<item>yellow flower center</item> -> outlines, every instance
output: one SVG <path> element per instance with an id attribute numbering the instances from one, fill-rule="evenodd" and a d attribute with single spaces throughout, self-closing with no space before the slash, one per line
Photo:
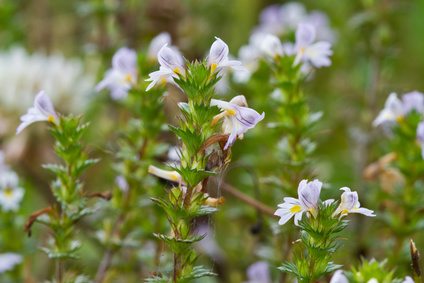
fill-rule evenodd
<path id="1" fill-rule="evenodd" d="M 178 181 L 179 180 L 179 176 L 175 175 L 177 174 L 172 174 L 172 172 L 170 175 L 173 180 Z"/>
<path id="2" fill-rule="evenodd" d="M 6 196 L 6 197 L 10 198 L 12 195 L 12 190 L 11 189 L 7 189 L 5 190 Z"/>
<path id="3" fill-rule="evenodd" d="M 347 214 L 349 211 L 346 209 L 344 209 L 341 214 L 344 215 L 342 214 Z"/>
<path id="4" fill-rule="evenodd" d="M 231 116 L 235 116 L 236 112 L 235 110 L 231 109 L 230 110 L 226 110 Z"/>
<path id="5" fill-rule="evenodd" d="M 173 71 L 175 74 L 180 75 L 181 75 L 181 72 L 179 68 L 175 68 Z"/>
<path id="6" fill-rule="evenodd" d="M 402 116 L 397 116 L 396 119 L 400 124 L 404 119 L 404 117 Z"/>
<path id="7" fill-rule="evenodd" d="M 306 49 L 304 48 L 306 47 L 302 47 L 300 50 L 301 53 L 304 53 Z"/>
<path id="8" fill-rule="evenodd" d="M 291 213 L 295 213 L 301 211 L 301 207 L 298 205 L 294 205 L 290 210 Z"/>
<path id="9" fill-rule="evenodd" d="M 164 85 L 166 84 L 166 80 L 165 77 L 162 77 L 160 81 L 161 84 Z"/>
<path id="10" fill-rule="evenodd" d="M 124 80 L 126 82 L 132 83 L 130 82 L 132 82 L 132 78 L 130 74 L 126 75 L 126 76 Z"/>
<path id="11" fill-rule="evenodd" d="M 215 71 L 218 66 L 216 63 L 212 63 L 211 66 L 211 73 L 213 73 Z"/>
<path id="12" fill-rule="evenodd" d="M 54 121 L 54 117 L 51 115 L 50 115 L 47 120 L 48 120 L 48 121 L 53 123 Z"/>

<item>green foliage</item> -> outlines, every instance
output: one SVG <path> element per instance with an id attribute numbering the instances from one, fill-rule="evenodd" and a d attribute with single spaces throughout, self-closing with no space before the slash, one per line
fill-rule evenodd
<path id="1" fill-rule="evenodd" d="M 385 283 L 400 283 L 404 281 L 401 279 L 394 279 L 393 276 L 395 270 L 388 270 L 387 266 L 387 259 L 379 262 L 374 259 L 367 261 L 364 259 L 362 259 L 362 265 L 357 268 L 352 267 L 352 271 L 348 272 L 343 272 L 348 279 L 350 283 L 362 283 L 367 282 L 371 279 L 375 278 L 378 282 Z"/>

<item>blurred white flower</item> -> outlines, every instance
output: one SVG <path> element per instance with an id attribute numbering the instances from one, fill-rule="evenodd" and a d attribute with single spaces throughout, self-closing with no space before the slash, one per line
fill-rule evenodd
<path id="1" fill-rule="evenodd" d="M 284 55 L 283 46 L 280 40 L 277 36 L 271 34 L 267 34 L 262 42 L 261 47 L 261 49 L 262 53 L 269 57 L 273 58 Z"/>
<path id="2" fill-rule="evenodd" d="M 401 283 L 415 283 L 414 279 L 412 277 L 408 276 L 406 276 L 404 281 Z"/>
<path id="3" fill-rule="evenodd" d="M 324 41 L 315 42 L 316 36 L 316 30 L 314 26 L 310 24 L 306 23 L 300 23 L 296 31 L 296 40 L 294 48 L 297 54 L 294 63 L 297 64 L 301 62 L 313 64 L 312 65 L 317 68 L 320 68 L 324 66 L 331 66 L 331 61 L 328 57 L 333 54 L 331 48 L 331 43 Z"/>
<path id="4" fill-rule="evenodd" d="M 398 120 L 403 118 L 404 114 L 404 110 L 403 106 L 402 101 L 398 98 L 396 93 L 391 93 L 386 101 L 384 109 L 380 112 L 376 119 L 373 121 L 372 125 L 375 127 L 387 122 L 397 122 Z"/>
<path id="5" fill-rule="evenodd" d="M 35 94 L 42 89 L 51 95 L 51 99 L 55 105 L 60 105 L 63 110 L 81 113 L 89 94 L 93 91 L 94 81 L 94 76 L 84 70 L 84 64 L 78 59 L 68 59 L 57 52 L 50 55 L 45 55 L 40 53 L 36 53 L 29 55 L 22 47 L 13 47 L 8 51 L 0 52 L 0 102 L 1 108 L 17 112 L 22 112 L 31 106 Z"/>
<path id="6" fill-rule="evenodd" d="M 247 275 L 248 281 L 243 283 L 271 283 L 269 264 L 265 261 L 258 261 L 249 266 L 247 270 Z"/>
<path id="7" fill-rule="evenodd" d="M 19 209 L 19 205 L 23 197 L 24 193 L 24 189 L 18 187 L 18 177 L 16 173 L 10 170 L 0 172 L 0 205 L 3 211 L 16 211 Z"/>
<path id="8" fill-rule="evenodd" d="M 156 60 L 157 58 L 158 53 L 163 46 L 166 45 L 170 45 L 171 43 L 171 38 L 170 34 L 166 32 L 162 32 L 152 39 L 148 48 L 147 55 L 150 60 Z"/>
<path id="9" fill-rule="evenodd" d="M 132 49 L 125 47 L 118 49 L 112 58 L 112 68 L 106 71 L 103 80 L 98 83 L 95 88 L 95 91 L 98 92 L 107 87 L 110 91 L 111 98 L 115 100 L 122 99 L 126 99 L 128 92 L 137 81 L 137 53 Z"/>
<path id="10" fill-rule="evenodd" d="M 3 253 L 5 254 L 0 254 L 0 273 L 4 273 L 6 271 L 13 270 L 15 266 L 21 263 L 22 261 L 22 257 L 20 254 L 14 253 Z"/>
<path id="11" fill-rule="evenodd" d="M 348 279 L 347 279 L 344 274 L 343 276 L 343 271 L 341 270 L 337 270 L 334 274 L 331 280 L 330 279 L 330 283 L 349 283 Z"/>
<path id="12" fill-rule="evenodd" d="M 122 175 L 118 175 L 117 177 L 116 175 L 115 182 L 116 184 L 121 191 L 125 192 L 129 190 L 129 185 L 124 176 Z"/>

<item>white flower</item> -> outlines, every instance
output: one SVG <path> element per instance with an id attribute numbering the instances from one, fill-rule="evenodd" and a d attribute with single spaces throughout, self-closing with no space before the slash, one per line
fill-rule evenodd
<path id="1" fill-rule="evenodd" d="M 0 254 L 0 273 L 4 273 L 6 271 L 13 270 L 16 265 L 21 263 L 22 261 L 22 256 L 18 254 L 14 253 L 3 253 L 5 254 Z"/>
<path id="2" fill-rule="evenodd" d="M 15 211 L 19 209 L 19 204 L 23 197 L 24 193 L 24 189 L 18 187 L 18 177 L 16 173 L 7 169 L 6 171 L 0 172 L 0 205 L 4 211 Z"/>
<path id="3" fill-rule="evenodd" d="M 279 225 L 283 225 L 290 219 L 295 215 L 294 221 L 296 226 L 301 219 L 304 211 L 316 217 L 317 213 L 317 209 L 320 192 L 322 187 L 322 183 L 317 179 L 308 183 L 307 180 L 302 180 L 299 185 L 298 192 L 299 200 L 291 197 L 284 197 L 284 203 L 278 205 L 279 209 L 278 208 L 274 215 L 280 216 Z"/>
<path id="4" fill-rule="evenodd" d="M 379 283 L 377 279 L 375 278 L 371 278 L 371 279 L 366 282 L 368 283 Z"/>
<path id="5" fill-rule="evenodd" d="M 247 283 L 270 283 L 271 281 L 269 267 L 268 263 L 265 261 L 259 261 L 254 263 L 248 267 L 247 272 L 248 282 L 244 282 Z"/>
<path id="6" fill-rule="evenodd" d="M 331 61 L 328 57 L 333 54 L 331 48 L 331 44 L 328 42 L 322 41 L 314 43 L 316 36 L 316 31 L 314 26 L 307 23 L 303 23 L 298 26 L 295 36 L 296 38 L 295 46 L 295 50 L 297 53 L 294 64 L 298 64 L 301 61 L 310 63 L 314 66 L 318 68 L 331 65 Z"/>
<path id="7" fill-rule="evenodd" d="M 406 276 L 404 281 L 401 283 L 415 283 L 415 282 L 412 277 L 408 276 Z"/>
<path id="8" fill-rule="evenodd" d="M 129 185 L 124 176 L 123 175 L 119 175 L 115 177 L 115 182 L 120 190 L 124 192 L 128 191 L 129 189 Z"/>
<path id="9" fill-rule="evenodd" d="M 283 46 L 279 38 L 274 35 L 270 34 L 267 34 L 263 40 L 261 46 L 261 50 L 265 55 L 270 57 L 273 58 L 280 56 L 280 57 L 284 55 Z"/>
<path id="10" fill-rule="evenodd" d="M 240 61 L 233 60 L 229 60 L 228 55 L 229 53 L 229 49 L 227 44 L 219 38 L 215 36 L 216 41 L 212 44 L 207 61 L 207 67 L 211 68 L 211 72 L 218 72 L 223 69 L 227 68 L 231 68 L 234 70 L 244 72 L 248 72 L 247 69 L 243 67 Z"/>
<path id="11" fill-rule="evenodd" d="M 151 81 L 151 82 L 145 91 L 151 90 L 150 89 L 159 82 L 163 84 L 167 82 L 173 82 L 173 78 L 179 78 L 179 76 L 185 77 L 185 71 L 184 62 L 183 58 L 180 53 L 164 45 L 158 53 L 158 60 L 160 64 L 160 68 L 159 71 L 156 71 L 149 74 L 150 78 L 145 81 Z"/>
<path id="12" fill-rule="evenodd" d="M 180 183 L 183 183 L 183 180 L 180 174 L 176 171 L 169 171 L 158 168 L 152 165 L 150 165 L 148 169 L 148 172 L 151 174 L 161 178 L 167 180 Z"/>
<path id="13" fill-rule="evenodd" d="M 171 44 L 171 38 L 170 34 L 166 32 L 163 32 L 161 33 L 152 39 L 148 48 L 147 55 L 149 59 L 156 60 L 157 58 L 158 53 L 163 46 L 169 44 Z"/>
<path id="14" fill-rule="evenodd" d="M 340 217 L 347 215 L 349 213 L 359 213 L 367 216 L 374 217 L 376 216 L 373 211 L 365 208 L 361 208 L 358 199 L 358 195 L 356 191 L 355 192 L 351 192 L 351 191 L 348 187 L 344 187 L 339 190 L 343 190 L 346 191 L 342 194 L 341 199 L 341 203 L 333 214 L 332 216 L 334 217 L 340 213 Z"/>
<path id="15" fill-rule="evenodd" d="M 90 73 L 81 60 L 76 58 L 68 59 L 56 51 L 49 55 L 38 53 L 28 54 L 24 48 L 16 47 L 11 47 L 9 51 L 0 51 L 0 108 L 9 111 L 23 112 L 32 105 L 34 96 L 41 89 L 49 93 L 54 105 L 61 105 L 62 110 L 81 113 L 88 97 L 92 92 L 95 81 L 93 73 L 97 72 L 95 65 L 90 64 Z"/>
<path id="16" fill-rule="evenodd" d="M 25 128 L 29 125 L 35 122 L 40 121 L 48 121 L 57 124 L 59 123 L 59 119 L 55 111 L 52 103 L 49 97 L 45 93 L 44 91 L 40 91 L 36 96 L 34 100 L 34 107 L 29 108 L 26 114 L 25 114 L 20 118 L 22 122 L 17 129 L 16 134 L 18 134 Z"/>
<path id="17" fill-rule="evenodd" d="M 116 52 L 112 58 L 112 68 L 107 71 L 106 72 L 103 80 L 99 82 L 95 88 L 95 91 L 98 92 L 106 87 L 110 90 L 111 98 L 115 100 L 119 99 L 123 99 L 127 97 L 128 92 L 137 81 L 137 55 L 135 51 L 126 47 L 122 47 Z"/>
<path id="18" fill-rule="evenodd" d="M 417 141 L 420 143 L 421 149 L 421 153 L 424 160 L 424 120 L 417 125 L 416 137 Z"/>
<path id="19" fill-rule="evenodd" d="M 398 98 L 396 93 L 391 93 L 386 101 L 384 109 L 380 112 L 376 119 L 375 119 L 372 124 L 375 128 L 376 127 L 386 122 L 395 122 L 404 117 L 404 107 L 402 101 Z"/>
<path id="20" fill-rule="evenodd" d="M 412 91 L 414 92 L 407 93 L 402 95 L 403 110 L 405 115 L 413 111 L 414 110 L 423 115 L 424 111 L 424 94 L 420 92 L 416 91 Z"/>
<path id="21" fill-rule="evenodd" d="M 218 100 L 212 99 L 210 105 L 213 106 L 217 106 L 225 111 L 215 117 L 214 116 L 214 121 L 218 121 L 220 118 L 225 117 L 223 124 L 223 133 L 230 135 L 224 149 L 225 150 L 230 146 L 232 146 L 238 137 L 241 139 L 246 131 L 255 127 L 256 124 L 264 118 L 265 114 L 263 112 L 261 115 L 256 111 L 250 108 L 247 108 L 247 104 L 244 96 L 237 96 L 229 102 Z"/>
<path id="22" fill-rule="evenodd" d="M 349 283 L 348 279 L 343 275 L 343 271 L 341 270 L 337 270 L 334 274 L 331 280 L 330 279 L 330 283 Z"/>

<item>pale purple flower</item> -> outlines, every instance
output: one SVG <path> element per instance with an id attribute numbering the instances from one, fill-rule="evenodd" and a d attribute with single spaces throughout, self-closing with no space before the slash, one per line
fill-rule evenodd
<path id="1" fill-rule="evenodd" d="M 317 209 L 320 192 L 322 187 L 322 183 L 317 179 L 308 183 L 307 180 L 302 180 L 299 185 L 298 192 L 299 200 L 291 197 L 284 197 L 284 203 L 278 205 L 279 209 L 273 214 L 282 217 L 279 221 L 279 225 L 283 225 L 290 219 L 295 215 L 294 221 L 296 226 L 301 219 L 304 212 L 311 214 L 315 217 L 317 216 Z"/>
<path id="2" fill-rule="evenodd" d="M 218 72 L 223 69 L 230 68 L 236 71 L 244 72 L 248 72 L 246 68 L 243 67 L 240 61 L 233 60 L 229 60 L 229 49 L 227 44 L 219 38 L 215 36 L 216 40 L 212 45 L 207 59 L 207 66 L 211 69 L 211 73 Z"/>
<path id="3" fill-rule="evenodd" d="M 121 191 L 125 192 L 129 190 L 129 185 L 127 181 L 123 175 L 118 175 L 117 177 L 116 175 L 115 182 L 116 184 Z"/>
<path id="4" fill-rule="evenodd" d="M 22 261 L 22 256 L 16 253 L 3 253 L 5 254 L 0 254 L 0 274 L 5 272 L 6 271 L 13 270 L 15 266 L 21 263 Z"/>
<path id="5" fill-rule="evenodd" d="M 247 274 L 248 282 L 244 282 L 247 283 L 271 283 L 269 264 L 265 261 L 258 261 L 249 266 L 247 270 Z"/>
<path id="6" fill-rule="evenodd" d="M 355 192 L 351 192 L 350 188 L 346 187 L 344 187 L 339 190 L 343 190 L 346 191 L 342 194 L 341 199 L 341 203 L 333 214 L 333 217 L 340 214 L 340 217 L 347 215 L 349 213 L 359 213 L 367 216 L 374 217 L 376 216 L 373 211 L 365 208 L 361 208 L 358 199 L 358 195 L 356 191 Z"/>
<path id="7" fill-rule="evenodd" d="M 314 26 L 307 23 L 303 23 L 298 26 L 295 36 L 296 38 L 295 46 L 295 50 L 297 54 L 295 60 L 295 65 L 301 62 L 309 62 L 314 66 L 318 68 L 331 65 L 331 61 L 328 57 L 333 54 L 330 43 L 324 41 L 314 42 L 316 38 L 316 30 Z"/>
<path id="8" fill-rule="evenodd" d="M 412 277 L 408 276 L 406 276 L 404 281 L 401 283 L 415 283 L 414 279 Z"/>
<path id="9" fill-rule="evenodd" d="M 150 78 L 145 81 L 152 81 L 147 88 L 146 91 L 150 90 L 152 87 L 158 83 L 164 84 L 167 82 L 174 82 L 172 78 L 179 78 L 179 76 L 185 77 L 185 67 L 184 60 L 181 54 L 175 50 L 174 50 L 166 45 L 164 45 L 160 50 L 157 55 L 160 66 L 159 71 L 156 71 L 149 74 Z"/>
<path id="10" fill-rule="evenodd" d="M 372 125 L 375 127 L 387 122 L 396 122 L 400 119 L 404 117 L 404 107 L 402 101 L 398 98 L 396 93 L 391 93 L 386 101 L 384 109 L 380 112 L 376 119 L 373 121 Z"/>
<path id="11" fill-rule="evenodd" d="M 122 99 L 126 98 L 129 90 L 133 87 L 137 80 L 137 55 L 135 51 L 126 47 L 122 47 L 115 53 L 112 59 L 112 68 L 106 71 L 105 75 L 102 81 L 99 82 L 95 88 L 95 91 L 98 92 L 106 87 L 110 90 L 111 98 L 115 100 Z"/>
<path id="12" fill-rule="evenodd" d="M 36 96 L 34 100 L 34 107 L 29 108 L 26 114 L 25 114 L 20 117 L 22 123 L 17 128 L 16 134 L 18 134 L 25 128 L 29 125 L 35 122 L 42 121 L 48 121 L 57 124 L 59 123 L 59 119 L 55 111 L 52 103 L 50 99 L 44 92 L 45 91 L 40 91 Z"/>
<path id="13" fill-rule="evenodd" d="M 244 96 L 237 96 L 229 102 L 218 100 L 212 99 L 210 106 L 216 106 L 225 111 L 218 115 L 213 119 L 217 121 L 224 116 L 223 129 L 223 133 L 230 135 L 226 144 L 224 150 L 228 149 L 228 147 L 232 146 L 238 137 L 241 139 L 246 131 L 255 127 L 257 123 L 263 119 L 265 115 L 264 113 L 260 114 L 256 111 L 248 107 Z M 244 105 L 246 106 L 239 106 Z"/>
<path id="14" fill-rule="evenodd" d="M 149 59 L 156 60 L 158 54 L 160 50 L 164 45 L 171 44 L 171 38 L 170 34 L 166 32 L 162 32 L 152 39 L 148 48 L 147 55 Z"/>
<path id="15" fill-rule="evenodd" d="M 349 283 L 349 282 L 345 275 L 344 275 L 342 270 L 337 270 L 334 274 L 331 280 L 330 279 L 330 283 Z"/>
<path id="16" fill-rule="evenodd" d="M 424 111 L 424 94 L 420 92 L 416 91 L 412 91 L 414 92 L 407 93 L 402 96 L 403 108 L 405 115 L 409 113 L 414 110 L 418 111 L 417 112 L 422 114 Z"/>
<path id="17" fill-rule="evenodd" d="M 420 143 L 421 149 L 421 153 L 424 160 L 424 121 L 422 121 L 417 125 L 416 137 L 417 141 Z"/>
<path id="18" fill-rule="evenodd" d="M 291 29 L 297 28 L 298 24 L 304 21 L 307 15 L 305 7 L 301 3 L 297 2 L 289 2 L 281 6 L 280 14 L 282 23 L 283 25 L 288 27 Z"/>
<path id="19" fill-rule="evenodd" d="M 263 54 L 272 58 L 278 57 L 278 56 L 282 57 L 284 55 L 283 46 L 279 38 L 274 35 L 270 34 L 267 34 L 264 38 L 262 42 L 260 47 Z"/>

